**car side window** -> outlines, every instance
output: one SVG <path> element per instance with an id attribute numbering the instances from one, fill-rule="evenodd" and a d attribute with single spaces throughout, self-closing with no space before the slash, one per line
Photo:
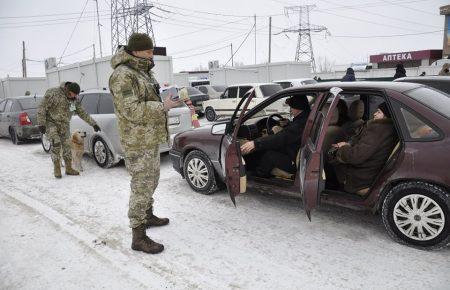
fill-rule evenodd
<path id="1" fill-rule="evenodd" d="M 4 101 L 0 101 L 0 113 L 4 111 L 6 103 L 6 100 L 2 100 Z"/>
<path id="2" fill-rule="evenodd" d="M 228 93 L 227 99 L 228 98 L 236 98 L 237 96 L 238 91 L 238 87 L 231 87 L 227 89 Z"/>
<path id="3" fill-rule="evenodd" d="M 16 100 L 14 101 L 13 101 L 11 109 L 12 112 L 17 112 L 22 110 L 22 109 L 19 102 Z"/>
<path id="4" fill-rule="evenodd" d="M 198 88 L 202 93 L 207 94 L 208 94 L 208 91 L 206 87 L 202 86 L 198 87 Z"/>
<path id="5" fill-rule="evenodd" d="M 250 86 L 241 86 L 243 87 L 239 87 L 239 98 L 242 98 L 245 94 L 247 92 L 253 87 Z"/>
<path id="6" fill-rule="evenodd" d="M 98 110 L 99 114 L 114 114 L 114 106 L 111 94 L 101 94 L 99 102 Z"/>
<path id="7" fill-rule="evenodd" d="M 403 108 L 400 109 L 403 116 L 407 129 L 410 138 L 415 139 L 431 139 L 439 137 L 439 133 L 437 132 L 430 126 L 409 111 Z"/>
<path id="8" fill-rule="evenodd" d="M 98 114 L 98 110 L 99 94 L 84 94 L 82 100 L 81 99 L 81 104 L 85 111 L 89 114 Z"/>
<path id="9" fill-rule="evenodd" d="M 5 108 L 5 112 L 10 112 L 10 110 L 12 106 L 13 102 L 11 100 L 7 100 Z"/>

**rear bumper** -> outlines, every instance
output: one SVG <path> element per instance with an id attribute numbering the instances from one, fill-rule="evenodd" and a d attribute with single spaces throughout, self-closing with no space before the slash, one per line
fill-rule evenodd
<path id="1" fill-rule="evenodd" d="M 170 159 L 172 163 L 173 168 L 179 173 L 183 176 L 182 167 L 181 161 L 182 162 L 181 152 L 177 151 L 178 150 L 171 149 L 169 152 Z"/>
<path id="2" fill-rule="evenodd" d="M 40 131 L 38 126 L 20 126 L 16 128 L 16 130 L 17 136 L 21 139 L 40 139 L 41 137 Z"/>

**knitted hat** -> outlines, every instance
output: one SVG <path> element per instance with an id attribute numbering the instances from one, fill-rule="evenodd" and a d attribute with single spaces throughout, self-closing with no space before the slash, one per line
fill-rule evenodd
<path id="1" fill-rule="evenodd" d="M 391 115 L 387 105 L 386 102 L 382 102 L 378 107 L 378 109 L 380 109 L 387 118 L 391 118 Z"/>
<path id="2" fill-rule="evenodd" d="M 286 100 L 286 104 L 287 104 L 292 108 L 305 111 L 310 111 L 310 106 L 306 95 L 296 95 L 291 97 Z"/>
<path id="3" fill-rule="evenodd" d="M 147 34 L 143 33 L 133 33 L 129 38 L 127 48 L 131 51 L 142 51 L 146 50 L 153 49 L 153 43 L 151 39 Z"/>
<path id="4" fill-rule="evenodd" d="M 74 93 L 78 95 L 80 92 L 80 86 L 75 82 L 69 82 L 71 83 L 67 84 L 67 90 Z"/>

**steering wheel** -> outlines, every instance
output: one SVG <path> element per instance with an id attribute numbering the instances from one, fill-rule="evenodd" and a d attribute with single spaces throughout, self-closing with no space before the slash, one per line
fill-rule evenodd
<path id="1" fill-rule="evenodd" d="M 280 121 L 285 119 L 280 114 L 274 113 L 276 114 L 272 114 L 267 118 L 266 122 L 266 126 L 267 132 L 270 136 L 271 135 L 274 133 L 270 130 L 272 130 L 272 127 L 279 123 Z"/>

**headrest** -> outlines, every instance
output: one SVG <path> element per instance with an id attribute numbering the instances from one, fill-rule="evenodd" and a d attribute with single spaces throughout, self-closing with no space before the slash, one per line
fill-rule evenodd
<path id="1" fill-rule="evenodd" d="M 363 119 L 362 118 L 364 114 L 364 102 L 361 100 L 357 100 L 353 102 L 352 102 L 349 108 L 348 112 L 348 116 L 352 122 L 360 119 Z"/>

